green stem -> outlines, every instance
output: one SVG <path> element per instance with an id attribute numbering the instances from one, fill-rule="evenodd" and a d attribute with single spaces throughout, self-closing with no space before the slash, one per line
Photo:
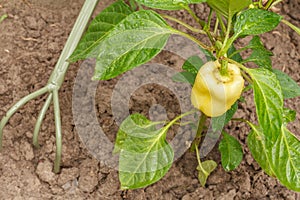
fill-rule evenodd
<path id="1" fill-rule="evenodd" d="M 264 9 L 267 10 L 271 7 L 274 0 L 268 0 L 267 4 L 265 5 Z"/>
<path id="2" fill-rule="evenodd" d="M 223 60 L 222 58 L 221 62 L 221 66 L 220 73 L 222 76 L 228 76 L 228 61 L 227 60 Z"/>
<path id="3" fill-rule="evenodd" d="M 162 14 L 160 15 L 165 18 L 175 22 L 183 26 L 192 31 L 196 33 L 207 34 L 205 31 L 195 28 L 186 23 L 171 16 Z"/>
<path id="4" fill-rule="evenodd" d="M 201 116 L 199 120 L 198 125 L 197 132 L 194 140 L 191 146 L 191 150 L 198 148 L 201 141 L 202 134 L 204 130 L 206 121 L 207 120 L 207 116 L 203 113 L 201 113 Z"/>
<path id="5" fill-rule="evenodd" d="M 200 46 L 204 49 L 206 49 L 210 51 L 211 51 L 215 48 L 211 47 L 210 47 L 206 45 L 192 36 L 188 34 L 175 29 L 173 29 L 173 33 L 179 35 L 180 35 L 187 38 L 188 39 L 194 42 Z"/>
<path id="6" fill-rule="evenodd" d="M 31 100 L 35 98 L 48 92 L 49 88 L 46 86 L 24 97 L 15 104 L 8 110 L 6 114 L 2 119 L 0 123 L 0 150 L 2 150 L 2 145 L 3 133 L 3 129 L 9 120 L 17 111 L 18 110 L 25 104 Z"/>
<path id="7" fill-rule="evenodd" d="M 219 24 L 219 20 L 217 17 L 214 27 L 214 32 L 213 30 L 214 35 L 217 35 L 217 32 Z"/>
<path id="8" fill-rule="evenodd" d="M 297 33 L 300 35 L 300 28 L 294 25 L 288 21 L 283 19 L 280 21 L 287 25 Z"/>
<path id="9" fill-rule="evenodd" d="M 216 13 L 217 18 L 219 21 L 221 29 L 221 35 L 224 36 L 226 32 L 226 27 L 223 21 L 222 16 L 218 13 Z"/>
<path id="10" fill-rule="evenodd" d="M 226 54 L 228 50 L 232 43 L 233 42 L 229 39 L 230 35 L 232 22 L 232 19 L 229 15 L 227 23 L 227 28 L 225 37 L 221 51 L 218 54 L 218 58 L 222 56 L 224 56 L 224 54 Z"/>
<path id="11" fill-rule="evenodd" d="M 46 101 L 42 109 L 39 114 L 34 130 L 33 139 L 33 145 L 37 148 L 39 148 L 40 147 L 38 141 L 38 137 L 40 129 L 42 123 L 46 113 L 52 101 L 52 97 L 53 95 L 51 92 L 48 96 Z"/>
<path id="12" fill-rule="evenodd" d="M 210 12 L 208 18 L 208 22 L 204 27 L 205 32 L 206 32 L 208 37 L 209 37 L 211 44 L 213 45 L 215 41 L 211 34 L 210 29 L 212 17 L 212 11 L 214 10 L 210 9 Z"/>
<path id="13" fill-rule="evenodd" d="M 206 23 L 199 18 L 197 16 L 193 10 L 188 6 L 183 6 L 184 9 L 195 19 L 197 23 L 201 25 L 201 27 L 204 27 Z"/>
<path id="14" fill-rule="evenodd" d="M 203 168 L 202 163 L 200 157 L 199 151 L 197 146 L 195 149 L 196 150 L 196 154 L 198 163 L 200 170 L 206 175 L 204 176 L 208 176 L 210 174 Z"/>

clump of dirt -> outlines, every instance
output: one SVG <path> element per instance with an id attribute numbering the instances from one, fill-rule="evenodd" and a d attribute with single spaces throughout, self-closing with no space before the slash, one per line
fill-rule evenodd
<path id="1" fill-rule="evenodd" d="M 72 94 L 74 82 L 79 64 L 71 65 L 60 93 L 63 139 L 62 171 L 56 175 L 52 171 L 55 154 L 55 136 L 53 112 L 53 108 L 50 108 L 43 123 L 39 138 L 41 149 L 33 149 L 32 144 L 32 131 L 40 109 L 46 98 L 42 97 L 29 102 L 12 117 L 4 131 L 3 150 L 0 154 L 0 199 L 122 199 L 222 199 L 226 200 L 235 199 L 285 199 L 294 200 L 299 199 L 299 194 L 288 190 L 282 186 L 274 179 L 264 174 L 259 166 L 253 159 L 245 143 L 249 128 L 243 124 L 232 122 L 226 128 L 228 132 L 237 137 L 243 145 L 245 156 L 240 166 L 232 172 L 225 172 L 220 165 L 209 178 L 205 187 L 201 187 L 198 182 L 196 169 L 197 163 L 194 153 L 186 152 L 181 158 L 176 161 L 163 179 L 147 188 L 120 192 L 117 171 L 96 160 L 87 150 L 77 133 L 72 114 Z M 83 0 L 46 1 L 42 0 L 1 0 L 0 5 L 0 16 L 5 13 L 9 16 L 0 25 L 0 117 L 4 116 L 7 110 L 22 97 L 40 88 L 45 85 L 56 62 L 83 3 Z M 299 67 L 300 63 L 300 37 L 286 26 L 281 24 L 276 30 L 261 36 L 267 48 L 274 52 L 273 63 L 274 67 L 282 70 L 291 75 L 296 82 L 300 83 Z M 153 105 L 162 105 L 166 111 L 166 117 L 171 119 L 178 114 L 179 104 L 173 93 L 165 88 L 152 85 L 142 87 L 135 91 L 130 101 L 131 112 L 140 112 L 147 115 Z M 99 82 L 96 98 L 99 121 L 109 140 L 113 143 L 118 128 L 111 109 L 111 98 L 113 90 L 119 78 Z M 300 27 L 300 15 L 298 11 L 300 7 L 300 3 L 296 0 L 290 0 L 278 6 L 286 19 Z M 164 52 L 157 57 L 154 62 L 167 65 L 174 69 L 179 70 L 183 60 L 168 52 Z M 247 118 L 255 121 L 254 107 L 250 96 L 246 96 L 247 103 L 241 104 L 240 109 L 236 116 Z M 286 101 L 286 106 L 299 112 L 300 104 L 300 98 Z M 168 13 L 193 24 L 192 18 L 182 11 Z M 220 155 L 216 147 L 205 159 L 213 159 L 220 164 Z M 199 15 L 210 12 L 204 5 L 193 6 Z M 295 133 L 299 132 L 299 114 L 296 121 L 290 128 Z M 104 0 L 99 3 L 98 12 L 113 1 Z M 239 43 L 244 44 L 248 39 L 246 38 Z"/>

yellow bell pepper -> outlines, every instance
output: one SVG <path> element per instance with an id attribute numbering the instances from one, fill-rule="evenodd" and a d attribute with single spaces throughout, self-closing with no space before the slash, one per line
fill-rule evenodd
<path id="1" fill-rule="evenodd" d="M 215 117 L 220 116 L 226 112 L 240 97 L 244 86 L 244 80 L 240 72 L 239 67 L 233 64 L 228 64 L 228 75 L 223 77 L 220 73 L 221 64 L 217 61 L 210 61 L 203 65 L 198 72 L 194 85 L 192 89 L 191 97 L 191 101 L 194 107 L 200 110 L 206 115 L 210 117 Z"/>

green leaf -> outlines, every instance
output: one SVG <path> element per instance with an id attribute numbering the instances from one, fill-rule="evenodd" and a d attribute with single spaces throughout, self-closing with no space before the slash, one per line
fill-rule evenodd
<path id="1" fill-rule="evenodd" d="M 286 108 L 285 108 L 283 109 L 284 113 L 283 118 L 284 119 L 284 123 L 287 124 L 290 122 L 293 122 L 296 118 L 296 112 L 297 111 L 293 110 Z"/>
<path id="2" fill-rule="evenodd" d="M 132 13 L 116 26 L 115 27 L 106 38 L 104 38 L 98 46 L 98 53 L 95 73 L 93 79 L 98 79 L 105 80 L 113 78 L 120 74 L 140 65 L 150 60 L 162 50 L 166 43 L 172 31 L 170 27 L 166 23 L 158 14 L 153 11 L 147 10 L 143 10 Z"/>
<path id="3" fill-rule="evenodd" d="M 230 45 L 232 46 L 229 48 L 227 53 L 231 59 L 235 60 L 237 62 L 241 63 L 243 60 L 242 55 L 241 57 L 240 53 L 238 53 L 237 54 L 236 49 L 234 45 Z"/>
<path id="4" fill-rule="evenodd" d="M 290 98 L 294 98 L 300 96 L 300 88 L 299 86 L 293 79 L 283 72 L 279 70 L 275 69 L 272 70 L 275 74 L 277 78 L 278 79 L 281 86 L 283 95 L 285 99 Z"/>
<path id="5" fill-rule="evenodd" d="M 152 122 L 145 117 L 145 116 L 138 113 L 134 113 L 125 119 L 121 125 L 118 131 L 115 143 L 114 151 L 113 152 L 115 153 L 119 153 L 123 146 L 123 144 L 129 134 L 131 135 L 137 133 L 148 134 L 148 132 L 152 132 L 156 130 L 155 125 L 156 127 L 157 123 Z"/>
<path id="6" fill-rule="evenodd" d="M 237 19 L 234 25 L 234 31 L 236 38 L 237 36 L 256 35 L 260 34 L 273 30 L 278 25 L 282 18 L 281 16 L 275 13 L 269 11 L 258 9 L 252 8 L 254 9 L 249 9 L 244 11 L 240 14 L 237 17 Z"/>
<path id="7" fill-rule="evenodd" d="M 232 118 L 236 112 L 238 108 L 238 102 L 232 105 L 232 106 L 227 112 L 222 115 L 218 117 L 214 117 L 211 119 L 212 127 L 213 132 L 220 131 L 224 128 L 224 127 Z"/>
<path id="8" fill-rule="evenodd" d="M 207 161 L 202 162 L 200 167 L 199 165 L 197 168 L 198 172 L 198 179 L 201 185 L 204 187 L 206 183 L 208 177 L 211 173 L 212 172 L 214 171 L 217 166 L 217 163 L 215 161 L 211 160 L 207 160 Z"/>
<path id="9" fill-rule="evenodd" d="M 207 0 L 208 5 L 214 9 L 217 12 L 221 14 L 227 18 L 229 17 L 232 18 L 234 14 L 235 14 L 241 11 L 250 5 L 253 2 L 250 0 L 211 0 Z"/>
<path id="10" fill-rule="evenodd" d="M 172 80 L 176 82 L 188 83 L 192 85 L 194 84 L 196 76 L 195 74 L 187 71 L 182 71 L 184 72 L 180 72 L 176 74 L 173 77 L 172 75 Z"/>
<path id="11" fill-rule="evenodd" d="M 266 173 L 270 176 L 275 176 L 275 174 L 273 171 L 270 158 L 271 159 L 269 155 L 271 154 L 270 149 L 267 148 L 267 142 L 265 137 L 263 133 L 262 132 L 261 128 L 257 127 L 250 123 L 249 123 L 252 129 L 247 138 L 247 144 L 251 153 L 253 157 L 256 161 Z"/>
<path id="12" fill-rule="evenodd" d="M 280 85 L 275 74 L 268 70 L 264 68 L 258 68 L 256 69 L 248 69 L 246 70 L 252 78 L 253 82 L 254 96 L 257 114 L 259 123 L 262 128 L 263 132 L 268 139 L 272 140 L 278 137 L 281 129 L 281 125 L 283 124 L 283 98 Z"/>
<path id="13" fill-rule="evenodd" d="M 216 58 L 212 53 L 212 52 L 208 50 L 203 48 L 200 46 L 199 47 L 199 48 L 204 54 L 206 58 L 207 62 L 210 61 L 215 61 L 216 59 Z"/>
<path id="14" fill-rule="evenodd" d="M 250 123 L 249 123 L 252 129 L 247 139 L 247 143 L 252 154 L 254 158 L 266 173 L 272 176 L 276 176 L 283 185 L 292 190 L 299 192 L 300 190 L 300 141 L 282 124 L 280 135 L 273 141 L 272 140 L 272 145 L 268 145 L 270 142 L 265 136 L 261 129 L 256 127 Z"/>
<path id="15" fill-rule="evenodd" d="M 280 182 L 289 189 L 300 192 L 300 141 L 284 126 L 282 126 L 282 131 L 280 136 L 274 144 L 271 152 L 269 156 L 272 157 L 272 166 L 275 173 Z"/>
<path id="16" fill-rule="evenodd" d="M 160 129 L 155 128 L 157 124 L 161 124 L 161 122 L 150 122 L 147 118 L 140 114 L 135 114 L 125 119 L 121 125 L 119 130 L 115 149 L 120 152 L 119 161 L 119 177 L 121 184 L 121 189 L 133 189 L 145 187 L 161 179 L 167 172 L 171 166 L 174 158 L 174 153 L 171 146 L 166 142 L 166 134 L 170 126 L 170 124 Z"/>
<path id="17" fill-rule="evenodd" d="M 258 36 L 254 36 L 250 42 L 249 45 L 246 46 L 246 48 L 252 49 L 252 53 L 248 58 L 243 61 L 243 63 L 248 62 L 253 62 L 259 66 L 264 68 L 271 69 L 272 69 L 272 62 L 270 56 L 273 56 L 273 53 L 265 48 L 260 39 Z"/>
<path id="18" fill-rule="evenodd" d="M 196 75 L 201 67 L 202 67 L 204 63 L 200 57 L 196 55 L 189 57 L 184 63 L 182 67 L 183 70 L 190 72 Z"/>
<path id="19" fill-rule="evenodd" d="M 221 160 L 223 168 L 227 171 L 229 171 L 233 170 L 241 163 L 243 156 L 243 151 L 241 145 L 236 138 L 230 135 L 225 132 L 223 132 L 223 138 L 220 143 L 219 146 L 219 150 L 221 153 Z"/>
<path id="20" fill-rule="evenodd" d="M 148 7 L 157 9 L 168 10 L 179 10 L 183 9 L 183 7 L 187 6 L 190 4 L 194 4 L 199 3 L 206 2 L 206 0 L 158 0 L 160 1 L 154 0 L 135 0 L 138 2 Z"/>
<path id="21" fill-rule="evenodd" d="M 125 18 L 132 13 L 131 9 L 122 1 L 117 1 L 105 9 L 92 21 L 77 47 L 69 59 L 70 62 L 76 62 L 76 61 L 92 57 L 96 57 L 95 51 L 100 42 L 109 34 L 111 30 Z"/>

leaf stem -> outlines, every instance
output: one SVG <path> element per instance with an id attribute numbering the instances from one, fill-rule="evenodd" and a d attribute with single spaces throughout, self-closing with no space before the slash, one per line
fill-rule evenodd
<path id="1" fill-rule="evenodd" d="M 212 47 L 210 47 L 206 45 L 197 39 L 190 35 L 186 33 L 176 29 L 173 29 L 173 33 L 179 35 L 180 35 L 194 42 L 204 49 L 206 49 L 210 51 L 213 51 L 214 48 Z"/>
<path id="2" fill-rule="evenodd" d="M 214 45 L 215 40 L 214 39 L 211 34 L 210 29 L 212 17 L 212 11 L 214 10 L 210 9 L 210 14 L 209 12 L 208 21 L 206 25 L 205 23 L 204 30 L 207 34 L 207 35 L 209 38 L 212 45 Z"/>
<path id="3" fill-rule="evenodd" d="M 183 26 L 192 31 L 196 33 L 207 34 L 205 31 L 195 28 L 186 23 L 171 16 L 163 14 L 160 15 L 165 18 L 175 22 Z"/>
<path id="4" fill-rule="evenodd" d="M 222 16 L 218 13 L 216 13 L 217 18 L 220 24 L 222 36 L 224 36 L 226 32 L 226 27 L 223 21 Z"/>
<path id="5" fill-rule="evenodd" d="M 198 123 L 197 132 L 194 140 L 191 146 L 191 150 L 198 148 L 201 140 L 202 134 L 204 130 L 206 121 L 207 120 L 207 116 L 203 113 L 201 113 L 201 116 Z"/>
<path id="6" fill-rule="evenodd" d="M 195 19 L 197 23 L 201 25 L 201 27 L 203 27 L 207 24 L 203 21 L 198 17 L 197 16 L 193 10 L 188 6 L 183 6 L 184 9 Z"/>
<path id="7" fill-rule="evenodd" d="M 198 149 L 198 145 L 195 149 L 196 151 L 196 155 L 199 167 L 201 170 L 205 175 L 205 176 L 209 176 L 209 173 L 203 168 L 202 163 L 200 157 L 199 150 Z"/>
<path id="8" fill-rule="evenodd" d="M 283 19 L 281 21 L 292 29 L 297 33 L 300 35 L 300 28 L 294 25 L 288 21 Z"/>

